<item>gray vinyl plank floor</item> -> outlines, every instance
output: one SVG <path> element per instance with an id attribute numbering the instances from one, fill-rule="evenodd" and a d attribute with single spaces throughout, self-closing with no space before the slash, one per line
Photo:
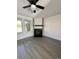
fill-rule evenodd
<path id="1" fill-rule="evenodd" d="M 57 40 L 46 37 L 40 37 L 34 38 L 36 37 L 29 37 L 31 38 L 27 38 L 20 40 L 17 41 L 17 59 L 61 59 L 61 42 Z"/>

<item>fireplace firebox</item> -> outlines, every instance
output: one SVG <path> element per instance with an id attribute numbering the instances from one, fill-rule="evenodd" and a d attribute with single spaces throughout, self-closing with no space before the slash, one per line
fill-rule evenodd
<path id="1" fill-rule="evenodd" d="M 42 37 L 42 29 L 34 29 L 34 37 Z"/>

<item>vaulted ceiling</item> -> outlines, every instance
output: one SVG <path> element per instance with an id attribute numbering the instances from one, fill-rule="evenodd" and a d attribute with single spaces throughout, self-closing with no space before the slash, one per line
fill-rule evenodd
<path id="1" fill-rule="evenodd" d="M 28 17 L 28 16 L 31 17 L 40 17 L 38 18 L 43 17 L 48 17 L 56 15 L 61 13 L 61 0 L 39 0 L 37 3 L 37 4 L 45 7 L 45 9 L 44 10 L 38 9 L 37 8 L 37 12 L 35 14 L 31 12 L 30 8 L 23 9 L 22 7 L 29 4 L 30 3 L 26 0 L 17 0 L 17 15 L 25 16 Z"/>

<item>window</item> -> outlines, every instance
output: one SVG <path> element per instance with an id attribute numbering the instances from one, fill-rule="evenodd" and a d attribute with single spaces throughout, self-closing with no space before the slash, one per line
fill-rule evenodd
<path id="1" fill-rule="evenodd" d="M 17 20 L 17 33 L 23 32 L 22 31 L 22 25 L 21 20 Z"/>
<path id="2" fill-rule="evenodd" d="M 26 31 L 31 31 L 31 22 L 29 21 L 25 21 L 25 26 L 24 26 Z"/>

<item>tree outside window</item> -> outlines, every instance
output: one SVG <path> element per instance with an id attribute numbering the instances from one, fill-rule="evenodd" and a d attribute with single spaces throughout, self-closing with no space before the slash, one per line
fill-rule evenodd
<path id="1" fill-rule="evenodd" d="M 30 31 L 31 29 L 31 22 L 29 21 L 25 21 L 25 29 L 26 31 Z"/>

